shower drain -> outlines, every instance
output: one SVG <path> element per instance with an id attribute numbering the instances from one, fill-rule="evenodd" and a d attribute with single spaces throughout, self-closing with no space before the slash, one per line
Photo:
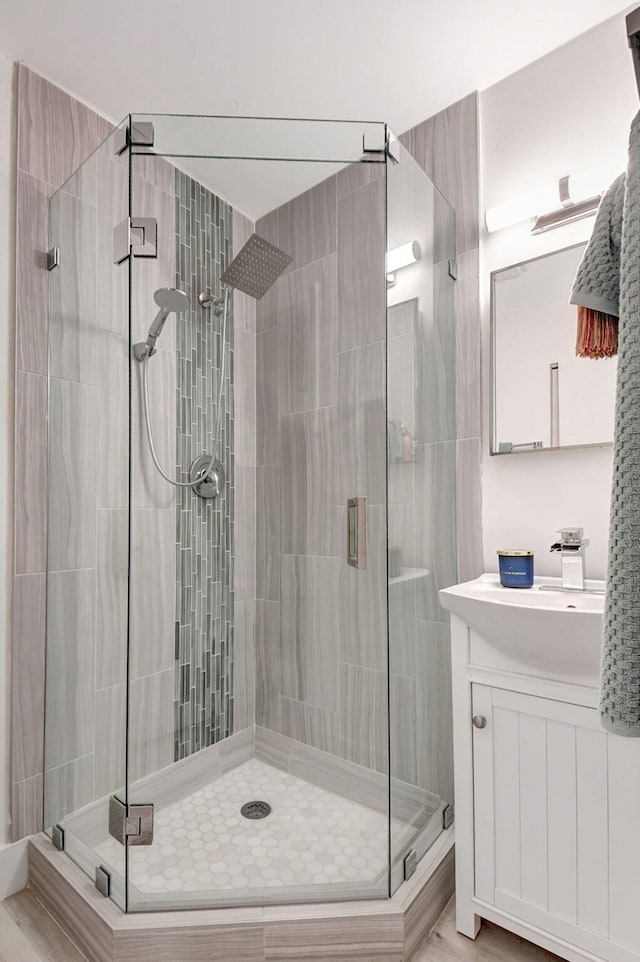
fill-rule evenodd
<path id="1" fill-rule="evenodd" d="M 251 819 L 262 819 L 269 815 L 271 811 L 271 807 L 266 801 L 254 800 L 244 804 L 241 809 L 241 815 L 246 818 Z"/>

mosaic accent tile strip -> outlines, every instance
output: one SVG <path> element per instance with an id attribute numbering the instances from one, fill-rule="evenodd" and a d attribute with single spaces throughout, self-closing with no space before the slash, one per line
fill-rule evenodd
<path id="1" fill-rule="evenodd" d="M 226 353 L 220 436 L 217 453 L 226 473 L 226 486 L 221 497 L 206 500 L 194 496 L 190 489 L 178 489 L 176 525 L 177 575 L 175 643 L 175 761 L 227 737 L 233 730 L 233 655 L 234 609 L 233 580 L 234 440 L 233 354 L 233 297 L 229 297 L 229 313 L 226 342 L 222 345 L 222 318 L 199 306 L 198 294 L 208 288 L 217 296 L 221 295 L 220 277 L 232 257 L 232 207 L 177 169 L 175 174 L 176 234 L 176 286 L 187 293 L 192 307 L 178 318 L 177 341 L 177 477 L 186 481 L 191 463 L 199 456 L 213 452 L 223 348 Z"/>

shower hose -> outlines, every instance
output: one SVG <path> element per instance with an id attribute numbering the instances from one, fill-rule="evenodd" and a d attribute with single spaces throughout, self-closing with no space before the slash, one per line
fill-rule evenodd
<path id="1" fill-rule="evenodd" d="M 164 471 L 159 461 L 155 447 L 151 426 L 148 384 L 148 363 L 150 352 L 145 355 L 142 362 L 142 394 L 145 425 L 148 442 L 154 464 L 161 476 L 169 483 L 177 487 L 189 487 L 194 488 L 203 482 L 209 475 L 214 466 L 217 456 L 221 420 L 222 400 L 224 385 L 226 354 L 226 336 L 228 309 L 228 299 L 229 289 L 225 287 L 224 296 L 223 321 L 222 332 L 222 356 L 220 372 L 220 382 L 218 398 L 216 424 L 212 456 L 206 469 L 200 472 L 199 477 L 192 481 L 184 482 L 175 480 Z"/>

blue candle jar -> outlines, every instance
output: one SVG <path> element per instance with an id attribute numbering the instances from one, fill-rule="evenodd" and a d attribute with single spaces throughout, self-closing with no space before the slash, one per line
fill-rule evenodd
<path id="1" fill-rule="evenodd" d="M 531 588 L 534 580 L 534 552 L 526 550 L 498 550 L 500 580 L 501 585 L 508 588 Z"/>

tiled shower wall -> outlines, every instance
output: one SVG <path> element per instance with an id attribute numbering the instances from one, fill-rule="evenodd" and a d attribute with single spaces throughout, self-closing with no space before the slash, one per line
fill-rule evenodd
<path id="1" fill-rule="evenodd" d="M 373 565 L 365 574 L 345 566 L 341 504 L 351 495 L 367 495 L 369 559 L 380 558 L 384 548 L 384 318 L 376 311 L 386 295 L 377 287 L 385 272 L 366 274 L 384 238 L 384 225 L 376 216 L 383 182 L 375 180 L 376 168 L 350 168 L 258 221 L 257 231 L 295 257 L 287 272 L 257 306 L 257 502 L 256 723 L 371 768 L 385 770 L 386 758 L 386 697 L 385 564 Z M 446 311 L 430 335 L 422 384 L 416 384 L 416 413 L 422 423 L 413 468 L 415 493 L 405 506 L 400 497 L 390 508 L 390 533 L 412 530 L 418 539 L 412 562 L 428 571 L 427 593 L 390 585 L 392 665 L 392 707 L 394 711 L 393 775 L 453 800 L 448 616 L 438 603 L 437 588 L 481 573 L 480 486 L 480 392 L 478 282 L 478 154 L 477 97 L 475 93 L 403 135 L 402 142 L 456 211 L 456 322 Z M 389 365 L 401 364 L 408 328 L 397 328 L 389 345 Z M 434 253 L 435 276 L 447 277 L 449 255 Z M 401 664 L 407 638 L 415 655 L 413 669 Z M 428 746 L 406 739 L 413 730 L 429 740 Z M 402 520 L 412 503 L 413 515 Z"/>
<path id="2" fill-rule="evenodd" d="M 439 441 L 437 452 L 446 460 L 445 444 L 455 441 L 456 454 L 457 536 L 458 578 L 461 583 L 476 577 L 482 572 L 481 488 L 480 452 L 481 448 L 481 391 L 479 289 L 479 147 L 478 93 L 474 92 L 400 136 L 400 140 L 456 212 L 456 239 L 457 281 L 455 286 L 456 308 L 456 428 L 446 441 Z M 442 623 L 449 622 L 443 611 Z"/>
<path id="3" fill-rule="evenodd" d="M 354 165 L 319 184 L 257 222 L 256 231 L 294 257 L 288 268 L 257 306 L 257 590 L 256 641 L 257 668 L 256 723 L 379 772 L 385 770 L 387 757 L 387 664 L 385 620 L 385 317 L 384 260 L 385 256 L 384 165 Z M 359 571 L 347 565 L 345 554 L 345 503 L 352 495 L 368 498 L 367 568 Z"/>

